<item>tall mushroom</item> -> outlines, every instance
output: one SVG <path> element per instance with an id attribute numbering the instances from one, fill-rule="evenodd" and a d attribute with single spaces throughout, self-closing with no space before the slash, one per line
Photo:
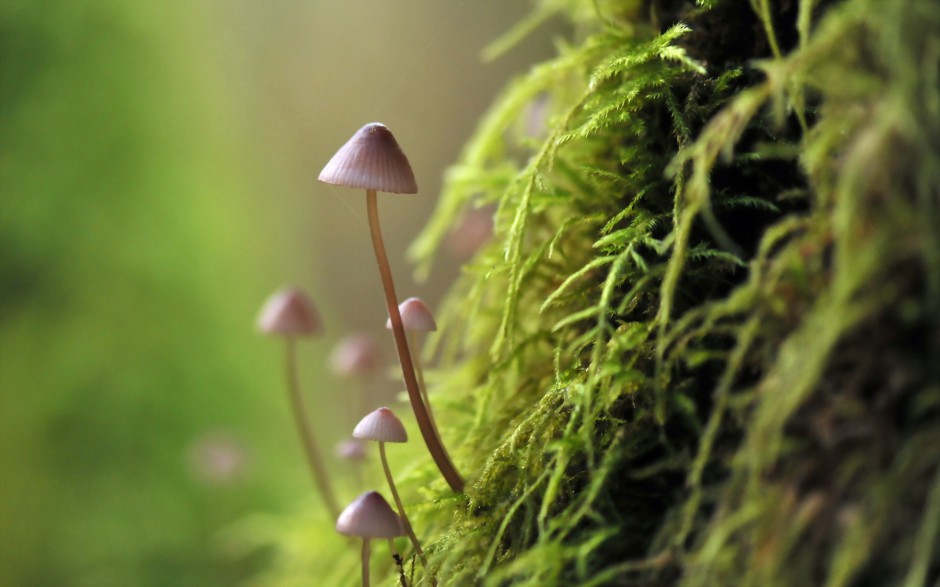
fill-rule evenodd
<path id="1" fill-rule="evenodd" d="M 321 453 L 312 428 L 309 423 L 305 404 L 299 381 L 296 356 L 296 338 L 301 337 L 311 337 L 320 333 L 322 329 L 318 311 L 312 301 L 298 288 L 288 288 L 275 293 L 266 301 L 259 315 L 257 325 L 260 331 L 266 334 L 286 338 L 286 375 L 293 412 L 313 479 L 330 514 L 335 517 L 338 513 L 339 509 Z"/>
<path id="2" fill-rule="evenodd" d="M 427 566 L 421 546 L 413 530 L 394 482 L 387 460 L 385 448 L 385 442 L 402 443 L 407 442 L 407 433 L 402 423 L 392 411 L 384 406 L 366 415 L 356 426 L 353 432 L 353 438 L 376 441 L 379 445 L 380 456 L 385 476 L 403 524 L 404 529 L 423 563 Z"/>
<path id="3" fill-rule="evenodd" d="M 426 406 L 432 425 L 439 434 L 438 428 L 430 402 L 424 377 L 421 358 L 416 333 L 436 331 L 437 327 L 434 317 L 427 305 L 419 297 L 411 297 L 400 303 L 399 308 L 404 328 L 407 333 L 409 345 L 412 352 L 419 388 Z M 392 330 L 392 323 L 390 317 L 386 323 L 386 328 Z"/>
<path id="4" fill-rule="evenodd" d="M 383 124 L 371 123 L 361 128 L 346 144 L 341 147 L 320 173 L 319 180 L 329 184 L 365 189 L 371 237 L 385 295 L 395 341 L 410 402 L 423 438 L 432 457 L 450 487 L 457 493 L 463 490 L 463 480 L 452 463 L 431 421 L 421 396 L 398 305 L 392 276 L 380 229 L 376 191 L 396 193 L 417 193 L 417 186 L 409 162 L 390 131 Z"/>
<path id="5" fill-rule="evenodd" d="M 369 563 L 370 553 L 370 539 L 385 538 L 390 540 L 396 537 L 404 535 L 404 531 L 400 518 L 391 508 L 385 499 L 378 492 L 371 491 L 361 495 L 342 511 L 338 517 L 335 528 L 341 534 L 362 538 L 363 542 L 361 554 L 362 583 L 363 587 L 369 587 L 370 583 Z"/>

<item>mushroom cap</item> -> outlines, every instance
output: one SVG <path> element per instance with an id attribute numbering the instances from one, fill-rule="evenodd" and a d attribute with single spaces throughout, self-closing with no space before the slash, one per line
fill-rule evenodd
<path id="1" fill-rule="evenodd" d="M 342 511 L 337 520 L 335 528 L 340 533 L 345 535 L 361 537 L 365 539 L 382 538 L 394 538 L 405 534 L 401 519 L 392 509 L 386 500 L 378 492 L 371 491 L 362 494 Z"/>
<path id="2" fill-rule="evenodd" d="M 451 256 L 457 259 L 469 258 L 487 242 L 493 237 L 493 219 L 494 211 L 490 206 L 483 209 L 471 209 L 466 212 L 447 236 L 445 243 Z"/>
<path id="3" fill-rule="evenodd" d="M 381 407 L 366 415 L 356 426 L 353 432 L 353 437 L 368 440 L 399 443 L 407 442 L 407 433 L 400 419 L 389 408 Z"/>
<path id="4" fill-rule="evenodd" d="M 363 189 L 394 193 L 416 193 L 418 189 L 410 163 L 390 131 L 382 123 L 369 123 L 361 128 L 340 148 L 323 169 L 318 177 L 319 181 L 330 184 Z"/>
<path id="5" fill-rule="evenodd" d="M 370 335 L 363 333 L 349 335 L 340 341 L 333 350 L 330 359 L 331 366 L 335 372 L 341 375 L 361 375 L 374 372 L 379 366 L 380 362 L 379 350 L 376 342 Z"/>
<path id="6" fill-rule="evenodd" d="M 318 310 L 310 298 L 298 288 L 290 287 L 279 291 L 270 296 L 263 306 L 257 321 L 257 327 L 261 332 L 272 335 L 287 336 L 312 336 L 321 332 L 322 328 Z"/>
<path id="7" fill-rule="evenodd" d="M 419 298 L 415 297 L 411 297 L 399 304 L 399 310 L 402 318 L 404 329 L 414 331 L 437 331 L 437 326 L 432 313 L 425 303 Z M 391 330 L 392 326 L 390 318 L 388 318 L 386 324 L 386 328 Z"/>
<path id="8" fill-rule="evenodd" d="M 365 460 L 366 456 L 365 443 L 360 440 L 355 438 L 351 438 L 343 441 L 336 446 L 335 451 L 336 455 L 343 460 L 352 461 L 360 461 Z"/>

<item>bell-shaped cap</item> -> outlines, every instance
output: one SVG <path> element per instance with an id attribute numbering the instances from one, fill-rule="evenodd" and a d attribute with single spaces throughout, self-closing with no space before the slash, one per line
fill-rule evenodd
<path id="1" fill-rule="evenodd" d="M 410 164 L 391 132 L 382 123 L 369 123 L 361 128 L 347 143 L 340 148 L 323 169 L 318 177 L 319 181 L 330 184 L 363 189 L 394 193 L 416 193 L 418 189 Z"/>
<path id="2" fill-rule="evenodd" d="M 334 372 L 345 376 L 370 374 L 379 367 L 380 361 L 378 346 L 374 339 L 368 334 L 360 333 L 350 335 L 339 342 L 332 352 L 330 360 Z"/>
<path id="3" fill-rule="evenodd" d="M 407 433 L 400 419 L 389 409 L 385 407 L 380 407 L 363 418 L 356 426 L 353 432 L 353 438 L 383 442 L 407 443 Z"/>
<path id="4" fill-rule="evenodd" d="M 386 500 L 378 492 L 370 491 L 361 495 L 342 511 L 336 522 L 336 530 L 341 534 L 369 539 L 392 538 L 404 535 L 405 531 L 400 518 L 392 509 Z"/>
<path id="5" fill-rule="evenodd" d="M 273 294 L 264 304 L 257 320 L 257 325 L 260 331 L 267 334 L 281 336 L 312 336 L 321 332 L 322 328 L 319 313 L 311 299 L 298 288 L 287 288 Z"/>
<path id="6" fill-rule="evenodd" d="M 437 326 L 432 313 L 425 303 L 419 298 L 415 297 L 411 297 L 399 304 L 399 311 L 402 318 L 404 329 L 414 331 L 437 331 Z M 389 318 L 386 323 L 386 328 L 390 330 L 392 329 L 391 319 Z"/>

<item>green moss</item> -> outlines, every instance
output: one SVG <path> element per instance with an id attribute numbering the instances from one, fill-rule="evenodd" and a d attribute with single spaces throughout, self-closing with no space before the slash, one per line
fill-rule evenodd
<path id="1" fill-rule="evenodd" d="M 464 470 L 479 471 L 456 515 L 432 547 L 442 576 L 458 584 L 482 579 L 491 584 L 918 584 L 936 561 L 936 517 L 925 517 L 938 460 L 919 444 L 936 440 L 938 377 L 928 358 L 937 355 L 936 236 L 938 198 L 936 80 L 939 10 L 929 2 L 848 2 L 834 3 L 712 2 L 695 8 L 682 3 L 604 3 L 593 22 L 582 18 L 583 40 L 513 84 L 485 119 L 449 179 L 440 209 L 411 252 L 425 261 L 464 206 L 496 203 L 496 242 L 480 253 L 455 293 L 444 333 L 446 395 L 459 394 L 472 426 L 460 434 L 464 445 L 491 448 L 461 455 Z M 548 136 L 541 142 L 511 134 L 526 105 L 544 95 L 552 108 Z"/>
<path id="2" fill-rule="evenodd" d="M 441 359 L 431 378 L 446 438 L 469 481 L 465 495 L 453 497 L 425 462 L 405 486 L 423 505 L 412 517 L 442 583 L 502 585 L 924 585 L 940 574 L 937 535 L 940 518 L 940 275 L 940 6 L 931 0 L 753 1 L 543 1 L 533 17 L 493 46 L 498 52 L 543 19 L 561 13 L 571 19 L 577 40 L 559 46 L 558 56 L 511 83 L 486 116 L 448 176 L 440 207 L 410 252 L 424 271 L 445 235 L 468 207 L 495 206 L 495 238 L 472 259 L 449 299 L 433 349 Z M 524 132 L 531 105 L 548 105 L 545 137 Z"/>

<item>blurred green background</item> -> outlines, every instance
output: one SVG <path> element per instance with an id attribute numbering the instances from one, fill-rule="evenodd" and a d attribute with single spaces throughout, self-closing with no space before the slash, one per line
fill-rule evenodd
<path id="1" fill-rule="evenodd" d="M 458 266 L 446 257 L 425 284 L 414 284 L 401 254 L 430 212 L 444 171 L 501 85 L 551 49 L 548 29 L 493 63 L 481 63 L 480 50 L 528 12 L 528 3 L 496 0 L 248 1 L 0 1 L 0 585 L 14 587 L 63 586 L 211 586 L 237 584 L 266 563 L 227 555 L 218 536 L 243 518 L 261 512 L 289 512 L 312 491 L 290 421 L 280 373 L 280 345 L 256 335 L 252 322 L 263 299 L 288 282 L 308 288 L 320 306 L 329 334 L 304 349 L 304 380 L 323 404 L 316 408 L 318 423 L 342 421 L 343 403 L 332 399 L 351 385 L 327 373 L 329 347 L 349 332 L 364 330 L 382 338 L 385 312 L 367 237 L 362 194 L 316 184 L 316 175 L 335 150 L 362 124 L 378 119 L 392 128 L 411 160 L 422 192 L 417 196 L 393 196 L 380 205 L 401 296 L 418 295 L 435 304 Z M 320 429 L 329 447 L 348 432 L 337 425 Z M 391 381 L 375 398 L 391 397 L 397 386 Z M 389 340 L 380 338 L 387 356 L 393 354 Z"/>

